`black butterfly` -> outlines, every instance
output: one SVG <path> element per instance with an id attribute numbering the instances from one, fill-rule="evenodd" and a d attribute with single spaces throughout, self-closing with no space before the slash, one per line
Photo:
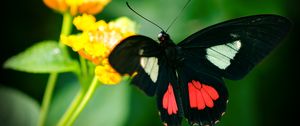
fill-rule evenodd
<path id="1" fill-rule="evenodd" d="M 289 20 L 281 16 L 275 15 L 255 15 L 231 20 L 208 27 L 193 34 L 176 45 L 172 41 L 167 33 L 163 31 L 158 36 L 159 43 L 146 36 L 138 35 L 129 37 L 121 41 L 114 49 L 109 57 L 109 61 L 113 68 L 121 74 L 126 74 L 133 75 L 136 71 L 137 73 L 131 82 L 150 96 L 156 96 L 158 109 L 159 109 L 161 119 L 166 125 L 171 126 L 181 125 L 182 118 L 186 118 L 190 125 L 215 125 L 224 113 L 228 102 L 228 92 L 224 83 L 223 78 L 234 80 L 241 79 L 273 49 L 283 38 L 287 33 L 291 24 Z"/>

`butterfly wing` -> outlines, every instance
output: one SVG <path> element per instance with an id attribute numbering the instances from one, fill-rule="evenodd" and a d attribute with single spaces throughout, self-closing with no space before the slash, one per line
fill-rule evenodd
<path id="1" fill-rule="evenodd" d="M 188 121 L 190 125 L 198 125 L 202 126 L 207 125 L 211 126 L 218 122 L 221 117 L 224 113 L 227 105 L 228 96 L 228 92 L 224 84 L 222 77 L 219 75 L 217 75 L 203 64 L 195 64 L 194 60 L 190 59 L 185 59 L 181 65 L 181 66 L 177 68 L 178 77 L 180 85 L 181 93 L 182 105 L 184 110 L 184 114 Z M 195 68 L 199 69 L 201 70 L 196 70 Z"/>
<path id="2" fill-rule="evenodd" d="M 159 44 L 150 38 L 144 36 L 138 35 L 134 35 L 136 36 L 131 36 L 121 41 L 114 49 L 111 53 L 109 57 L 109 62 L 114 69 L 118 72 L 123 75 L 127 74 L 128 75 L 133 75 L 136 71 L 137 73 L 132 80 L 132 84 L 136 85 L 138 87 L 145 92 L 148 96 L 153 96 L 157 87 L 156 82 L 158 74 L 158 58 L 157 58 L 161 52 L 159 49 Z"/>
<path id="3" fill-rule="evenodd" d="M 283 17 L 275 15 L 258 15 L 252 16 L 244 17 L 227 21 L 222 23 L 211 26 L 193 34 L 177 45 L 181 47 L 185 54 L 191 57 L 196 58 L 195 62 L 203 62 L 214 71 L 218 73 L 222 73 L 222 77 L 223 76 L 229 79 L 241 79 L 275 47 L 283 38 L 287 33 L 289 29 L 291 24 L 289 20 Z"/>
<path id="4" fill-rule="evenodd" d="M 178 54 L 181 60 L 177 68 L 178 77 L 181 88 L 181 98 L 185 116 L 191 125 L 197 124 L 200 125 L 214 125 L 221 117 L 225 111 L 228 99 L 228 92 L 223 81 L 223 77 L 230 79 L 241 79 L 278 44 L 287 32 L 290 26 L 290 22 L 284 17 L 273 15 L 256 15 L 227 21 L 223 23 L 217 24 L 204 29 L 190 36 L 178 44 L 179 48 Z"/>

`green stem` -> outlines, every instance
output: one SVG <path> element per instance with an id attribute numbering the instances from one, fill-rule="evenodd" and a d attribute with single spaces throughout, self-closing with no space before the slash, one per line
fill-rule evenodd
<path id="1" fill-rule="evenodd" d="M 70 13 L 67 12 L 63 14 L 63 22 L 61 31 L 61 35 L 69 35 L 71 33 L 72 29 L 72 18 L 73 18 Z"/>
<path id="2" fill-rule="evenodd" d="M 70 13 L 66 12 L 63 14 L 63 18 L 61 31 L 60 36 L 63 35 L 69 35 L 71 33 L 72 29 L 72 22 L 73 18 Z M 59 44 L 62 48 L 66 50 L 66 46 L 61 42 L 61 39 L 59 43 Z M 67 56 L 69 55 L 67 54 L 66 54 Z"/>
<path id="3" fill-rule="evenodd" d="M 80 58 L 80 62 L 81 66 L 82 76 L 83 78 L 87 78 L 88 71 L 87 67 L 87 63 L 85 59 L 81 56 L 79 56 Z"/>
<path id="4" fill-rule="evenodd" d="M 55 84 L 57 77 L 58 74 L 56 73 L 51 73 L 48 80 L 44 96 L 43 95 L 43 99 L 41 107 L 39 119 L 38 126 L 43 126 L 46 120 L 47 115 L 49 108 L 50 103 L 52 96 L 53 91 L 55 86 Z"/>
<path id="5" fill-rule="evenodd" d="M 86 93 L 82 100 L 72 115 L 69 121 L 68 122 L 67 124 L 66 122 L 66 126 L 71 126 L 82 111 L 87 104 L 88 102 L 92 97 L 92 96 L 95 92 L 98 85 L 97 81 L 98 83 L 98 80 L 96 76 L 95 76 Z"/>
<path id="6" fill-rule="evenodd" d="M 50 74 L 47 85 L 45 91 L 45 92 L 42 103 L 40 113 L 38 124 L 38 126 L 43 126 L 46 124 L 44 124 L 46 120 L 48 114 L 50 102 L 51 102 L 52 95 L 55 85 L 56 80 L 58 75 L 58 73 L 54 72 L 56 73 L 50 73 Z M 71 33 L 72 27 L 72 16 L 68 13 L 64 13 L 63 16 L 63 20 L 61 32 L 60 36 L 61 35 L 67 35 Z M 59 45 L 64 48 L 66 48 L 65 45 L 60 42 L 59 41 Z M 68 54 L 64 54 L 67 55 L 68 57 Z"/>
<path id="7" fill-rule="evenodd" d="M 82 100 L 85 93 L 85 91 L 84 90 L 80 90 L 76 97 L 75 98 L 72 102 L 70 106 L 69 105 L 68 109 L 64 114 L 58 123 L 57 126 L 65 126 L 67 122 L 70 118 L 74 112 L 74 111 L 78 106 L 81 101 Z"/>
<path id="8" fill-rule="evenodd" d="M 87 90 L 87 89 L 89 85 L 85 85 L 90 81 L 90 79 L 88 75 L 88 69 L 86 59 L 81 56 L 79 56 L 80 64 L 80 68 L 79 77 L 78 75 L 81 86 L 82 90 Z"/>

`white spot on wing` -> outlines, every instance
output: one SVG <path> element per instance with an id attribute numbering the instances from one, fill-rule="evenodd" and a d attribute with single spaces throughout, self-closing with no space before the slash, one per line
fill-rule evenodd
<path id="1" fill-rule="evenodd" d="M 239 35 L 232 33 L 229 35 L 234 38 L 238 38 Z"/>
<path id="2" fill-rule="evenodd" d="M 234 42 L 221 45 L 214 46 L 207 49 L 206 51 L 207 53 L 206 58 L 212 63 L 221 69 L 226 69 L 230 64 L 230 60 L 232 60 L 238 52 L 241 47 L 241 43 L 240 40 L 236 40 L 238 41 L 234 41 Z"/>
<path id="3" fill-rule="evenodd" d="M 144 50 L 142 49 L 140 49 L 139 52 L 138 52 L 140 56 L 144 54 Z"/>
<path id="4" fill-rule="evenodd" d="M 176 77 L 179 78 L 177 70 L 175 70 Z"/>
<path id="5" fill-rule="evenodd" d="M 232 42 L 234 43 L 228 43 L 227 45 L 231 47 L 236 50 L 239 50 L 241 48 L 241 44 L 240 40 L 236 41 Z"/>
<path id="6" fill-rule="evenodd" d="M 147 66 L 148 58 L 145 57 L 141 57 L 140 62 L 141 66 L 145 69 L 146 64 Z"/>
<path id="7" fill-rule="evenodd" d="M 225 112 L 224 112 L 220 115 L 223 116 L 225 115 Z"/>
<path id="8" fill-rule="evenodd" d="M 141 56 L 140 63 L 144 70 L 150 77 L 153 82 L 156 82 L 157 80 L 159 67 L 158 64 L 158 59 L 155 57 L 142 57 Z"/>

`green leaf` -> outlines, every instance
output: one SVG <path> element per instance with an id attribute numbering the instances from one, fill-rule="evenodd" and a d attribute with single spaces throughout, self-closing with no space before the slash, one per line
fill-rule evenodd
<path id="1" fill-rule="evenodd" d="M 4 64 L 4 68 L 8 68 L 20 71 L 32 73 L 44 73 L 59 72 L 63 72 L 76 71 L 78 68 L 78 63 L 66 55 L 66 50 L 62 49 L 59 45 L 58 42 L 52 41 L 44 41 L 39 43 L 38 43 L 29 48 L 22 52 L 14 56 L 7 60 Z"/>
<path id="2" fill-rule="evenodd" d="M 129 87 L 131 85 L 122 83 L 121 84 L 110 86 L 105 85 L 101 85 L 96 91 L 87 105 L 80 114 L 74 124 L 74 126 L 121 126 L 125 124 L 127 118 L 128 118 L 130 94 Z M 57 121 L 61 118 L 62 114 L 64 113 L 79 89 L 81 85 L 74 83 L 63 84 L 66 85 L 64 88 L 58 89 L 58 91 L 54 97 L 50 110 L 48 119 L 46 122 L 46 126 L 51 126 L 56 125 Z"/>
<path id="3" fill-rule="evenodd" d="M 0 121 L 1 125 L 6 126 L 36 126 L 37 124 L 38 119 L 39 115 L 39 106 L 37 102 L 31 98 L 24 94 L 16 90 L 0 86 Z"/>

